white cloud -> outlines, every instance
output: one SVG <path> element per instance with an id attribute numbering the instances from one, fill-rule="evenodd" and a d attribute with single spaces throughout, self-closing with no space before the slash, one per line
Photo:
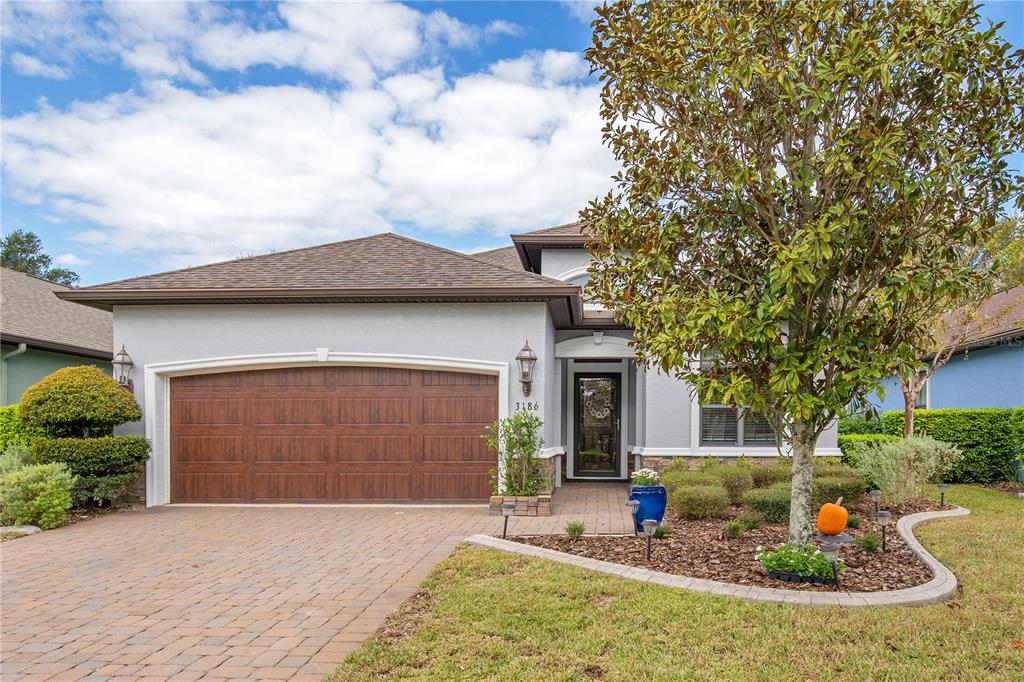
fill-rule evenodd
<path id="1" fill-rule="evenodd" d="M 86 259 L 84 259 L 72 253 L 68 252 L 54 258 L 55 262 L 61 265 L 68 266 L 83 266 L 90 265 L 93 261 Z"/>
<path id="2" fill-rule="evenodd" d="M 601 4 L 598 0 L 560 0 L 560 4 L 567 10 L 569 14 L 581 21 L 590 22 L 596 18 L 594 10 L 596 5 Z"/>
<path id="3" fill-rule="evenodd" d="M 570 221 L 585 202 L 607 190 L 616 165 L 601 143 L 596 85 L 573 78 L 581 73 L 579 56 L 545 51 L 503 63 L 492 70 L 447 81 L 440 66 L 395 76 L 374 84 L 331 92 L 298 86 L 252 87 L 235 92 L 195 91 L 156 81 L 141 93 L 124 93 L 63 109 L 47 108 L 3 121 L 3 163 L 11 196 L 37 197 L 46 213 L 97 226 L 74 237 L 80 242 L 108 251 L 158 257 L 171 267 L 373 233 L 404 224 L 457 234 L 483 228 L 495 234 Z"/>
<path id="4" fill-rule="evenodd" d="M 67 69 L 55 64 L 47 64 L 35 57 L 20 52 L 12 53 L 10 60 L 12 68 L 19 74 L 27 76 L 35 76 L 52 79 L 65 79 L 69 78 L 71 74 Z"/>
<path id="5" fill-rule="evenodd" d="M 487 25 L 484 30 L 485 35 L 490 36 L 497 36 L 501 35 L 514 36 L 518 36 L 523 34 L 523 30 L 521 26 L 512 22 L 504 20 L 494 20 Z"/>

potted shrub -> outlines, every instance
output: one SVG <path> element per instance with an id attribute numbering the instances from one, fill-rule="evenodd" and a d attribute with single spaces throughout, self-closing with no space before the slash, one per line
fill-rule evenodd
<path id="1" fill-rule="evenodd" d="M 662 485 L 659 473 L 653 469 L 645 468 L 633 472 L 629 489 L 629 500 L 634 500 L 639 503 L 634 520 L 638 531 L 642 530 L 642 521 L 652 518 L 660 524 L 664 517 L 667 500 L 666 488 Z"/>
<path id="2" fill-rule="evenodd" d="M 492 494 L 490 502 L 492 514 L 501 513 L 501 505 L 511 503 L 515 505 L 515 509 L 511 515 L 546 516 L 550 514 L 550 493 L 546 476 L 542 473 L 538 455 L 543 442 L 541 434 L 543 422 L 538 416 L 524 412 L 517 412 L 510 416 L 492 423 L 483 436 L 488 447 L 498 453 L 501 475 L 497 469 L 491 470 Z"/>

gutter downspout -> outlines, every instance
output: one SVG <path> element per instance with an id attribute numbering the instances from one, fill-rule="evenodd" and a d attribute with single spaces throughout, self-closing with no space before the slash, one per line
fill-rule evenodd
<path id="1" fill-rule="evenodd" d="M 3 379 L 0 383 L 0 405 L 7 405 L 7 385 L 8 381 L 6 368 L 7 362 L 9 359 L 25 353 L 27 350 L 27 343 L 20 343 L 16 349 L 0 356 L 0 366 L 2 366 Z"/>

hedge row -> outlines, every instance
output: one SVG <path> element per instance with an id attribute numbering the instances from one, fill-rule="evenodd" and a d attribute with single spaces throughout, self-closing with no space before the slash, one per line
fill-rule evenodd
<path id="1" fill-rule="evenodd" d="M 147 438 L 139 436 L 106 436 L 95 438 L 60 438 L 36 440 L 32 445 L 33 458 L 39 463 L 63 462 L 78 479 L 73 495 L 76 505 L 91 502 L 116 502 L 130 492 L 142 470 L 142 466 L 149 458 L 150 444 Z"/>
<path id="2" fill-rule="evenodd" d="M 950 482 L 991 482 L 1013 478 L 1014 460 L 1024 454 L 1024 407 L 1011 408 L 915 410 L 915 433 L 929 435 L 935 439 L 955 445 L 964 453 L 964 457 L 946 479 Z M 883 413 L 882 419 L 886 432 L 893 436 L 902 436 L 904 416 L 902 410 Z"/>
<path id="3" fill-rule="evenodd" d="M 884 424 L 878 418 L 867 420 L 864 415 L 858 414 L 840 418 L 838 424 L 838 431 L 840 435 L 869 434 L 881 434 L 885 432 Z"/>
<path id="4" fill-rule="evenodd" d="M 854 452 L 857 446 L 864 444 L 874 444 L 882 442 L 899 440 L 901 436 L 896 436 L 880 433 L 855 433 L 851 434 L 842 434 L 838 436 L 838 445 L 842 453 L 842 462 L 851 467 L 856 467 L 856 458 Z"/>

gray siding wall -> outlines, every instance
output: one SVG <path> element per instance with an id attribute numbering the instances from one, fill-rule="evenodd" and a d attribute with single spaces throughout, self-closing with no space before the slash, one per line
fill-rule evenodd
<path id="1" fill-rule="evenodd" d="M 691 396 L 687 385 L 672 377 L 652 369 L 646 373 L 645 390 L 646 437 L 644 447 L 657 448 L 690 447 L 691 439 Z"/>

